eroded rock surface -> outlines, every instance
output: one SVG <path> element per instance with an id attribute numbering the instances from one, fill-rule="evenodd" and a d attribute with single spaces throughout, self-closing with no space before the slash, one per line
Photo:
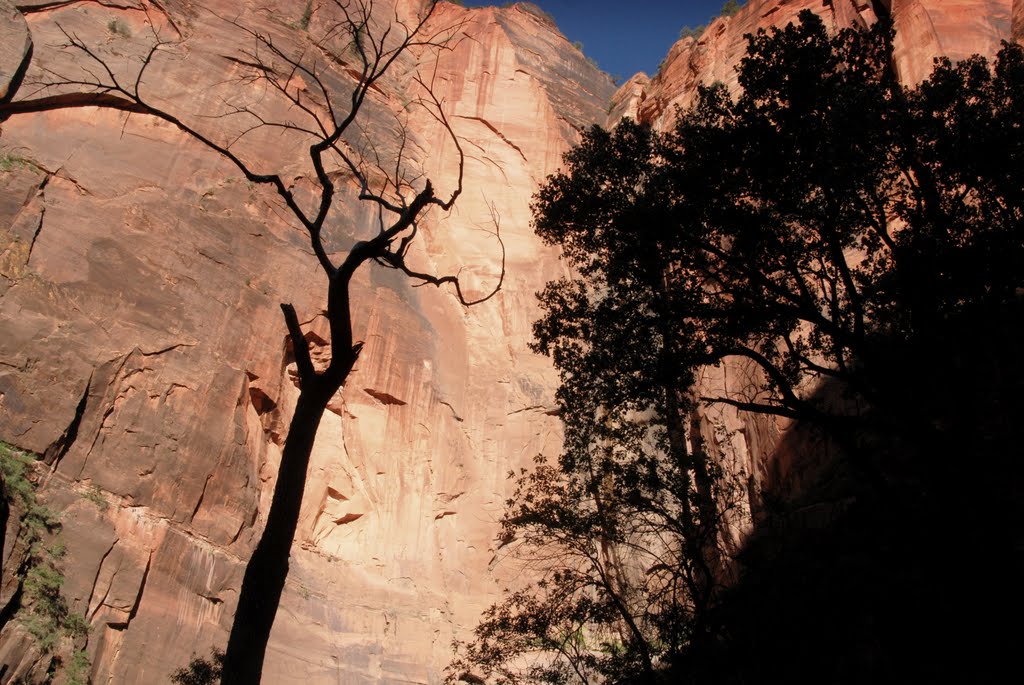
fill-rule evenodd
<path id="1" fill-rule="evenodd" d="M 279 302 L 294 303 L 317 358 L 325 356 L 324 284 L 301 230 L 288 221 L 273 195 L 244 181 L 237 169 L 158 120 L 81 108 L 14 118 L 3 124 L 0 149 L 11 160 L 0 184 L 0 437 L 47 456 L 44 497 L 63 514 L 67 550 L 65 595 L 92 626 L 88 644 L 94 683 L 152 683 L 226 639 L 243 567 L 263 521 L 297 388 Z M 935 52 L 991 54 L 1022 15 L 1021 2 L 751 0 L 735 17 L 716 20 L 701 38 L 678 41 L 655 77 L 633 77 L 618 91 L 531 5 L 467 10 L 444 2 L 433 21 L 437 27 L 458 26 L 464 37 L 438 56 L 419 55 L 466 151 L 465 192 L 450 216 L 431 215 L 411 256 L 425 270 L 459 274 L 472 294 L 487 292 L 501 271 L 496 224 L 507 248 L 505 283 L 495 299 L 467 311 L 444 291 L 414 287 L 391 271 L 370 268 L 357 280 L 355 330 L 366 346 L 348 387 L 332 403 L 318 436 L 289 579 L 268 654 L 265 683 L 438 682 L 454 636 L 471 627 L 510 575 L 495 535 L 508 491 L 507 471 L 560 448 L 552 368 L 528 349 L 537 289 L 564 270 L 554 251 L 541 245 L 530 229 L 529 197 L 586 125 L 626 115 L 668 127 L 676 105 L 689 105 L 698 83 L 720 80 L 733 86 L 746 32 L 792 20 L 805 7 L 821 12 L 833 26 L 865 25 L 890 8 L 900 36 L 899 67 L 908 83 L 924 76 Z M 213 135 L 228 136 L 232 120 L 195 117 L 261 95 L 236 81 L 248 68 L 238 54 L 251 45 L 223 20 L 185 1 L 125 2 L 19 2 L 37 46 L 61 44 L 58 23 L 108 55 L 139 56 L 156 24 L 167 37 L 182 37 L 188 50 L 153 65 L 151 93 Z M 366 106 L 367 137 L 393 146 L 396 117 L 409 122 L 408 160 L 444 193 L 456 183 L 455 151 L 435 121 L 413 105 L 415 60 L 405 60 Z M 765 479 L 792 480 L 799 466 L 775 457 L 786 425 L 710 409 L 700 416 L 702 437 L 757 488 Z M 304 44 L 295 2 L 206 3 L 225 17 L 239 16 L 287 49 Z M 293 138 L 259 130 L 242 142 L 242 153 L 303 186 L 310 173 Z M 349 197 L 328 227 L 331 249 L 338 254 L 373 229 L 375 216 Z M 22 18 L 0 0 L 0 89 L 26 48 Z M 1 637 L 0 662 L 27 669 L 27 638 L 11 623 Z M 708 371 L 708 388 L 747 383 L 747 370 L 739 366 Z M 69 66 L 68 56 L 38 49 L 36 58 L 51 68 Z M 323 78 L 337 89 L 348 83 L 343 67 L 331 67 Z M 422 8 L 416 0 L 397 0 L 398 17 L 411 18 Z M 310 17 L 313 30 L 331 18 L 320 8 Z"/>
<path id="2" fill-rule="evenodd" d="M 43 493 L 63 513 L 67 598 L 89 621 L 94 683 L 152 683 L 226 639 L 241 573 L 269 501 L 284 431 L 297 393 L 279 302 L 294 302 L 317 356 L 326 352 L 322 280 L 300 230 L 287 222 L 273 195 L 247 184 L 236 169 L 157 120 L 83 108 L 15 118 L 5 123 L 0 144 L 19 160 L 0 176 L 0 318 L 0 437 L 47 456 L 50 472 Z M 498 296 L 468 311 L 445 290 L 420 289 L 379 267 L 361 273 L 355 296 L 357 336 L 366 342 L 359 366 L 321 425 L 285 596 L 269 651 L 266 683 L 437 682 L 459 626 L 470 626 L 500 588 L 501 571 L 493 572 L 496 524 L 508 492 L 507 472 L 560 445 L 550 365 L 527 350 L 537 290 L 562 271 L 556 253 L 542 246 L 530 229 L 527 198 L 575 140 L 578 129 L 602 119 L 613 83 L 582 57 L 541 13 L 529 6 L 473 10 L 442 3 L 432 26 L 460 26 L 461 37 L 448 52 L 418 55 L 466 151 L 465 192 L 451 216 L 431 215 L 411 259 L 425 270 L 460 274 L 470 297 L 492 289 L 501 270 L 496 223 L 507 248 L 505 281 Z M 222 98 L 255 96 L 233 81 L 247 69 L 236 58 L 250 44 L 224 21 L 187 3 L 47 4 L 25 14 L 37 44 L 59 44 L 58 23 L 110 57 L 138 55 L 150 38 L 150 22 L 184 39 L 188 51 L 153 64 L 148 91 L 216 137 L 231 134 L 232 121 L 195 117 L 223 106 Z M 410 164 L 446 193 L 456 184 L 456 153 L 435 120 L 411 105 L 416 64 L 409 58 L 367 103 L 367 136 L 391 146 L 397 120 L 408 119 Z M 241 150 L 261 168 L 280 169 L 301 188 L 307 175 L 301 149 L 271 132 L 256 132 Z M 304 41 L 293 2 L 245 6 L 246 23 L 288 48 Z M 373 214 L 350 199 L 328 228 L 334 252 L 376 229 Z M 23 656 L 10 624 L 4 659 L 15 666 Z M 69 67 L 66 54 L 36 52 L 41 65 Z M 399 17 L 415 17 L 419 2 L 398 2 Z M 346 75 L 337 68 L 323 78 L 343 91 Z M 209 8 L 225 16 L 239 12 L 233 3 L 215 3 Z M 316 11 L 310 29 L 331 21 L 325 10 Z"/>

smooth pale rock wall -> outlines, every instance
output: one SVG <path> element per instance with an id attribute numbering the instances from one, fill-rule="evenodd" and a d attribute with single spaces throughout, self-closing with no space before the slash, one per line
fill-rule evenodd
<path id="1" fill-rule="evenodd" d="M 159 121 L 84 108 L 15 118 L 3 124 L 0 146 L 30 160 L 0 174 L 0 437 L 49 457 L 44 496 L 64 514 L 66 595 L 92 626 L 88 645 L 96 683 L 152 683 L 226 639 L 241 573 L 269 500 L 282 438 L 297 392 L 278 302 L 293 302 L 317 353 L 325 345 L 324 284 L 300 230 L 290 223 L 271 192 L 246 184 L 237 170 Z M 366 344 L 357 369 L 323 421 L 314 454 L 289 580 L 271 642 L 264 681 L 276 683 L 438 682 L 456 632 L 472 625 L 503 584 L 494 537 L 508 490 L 507 471 L 560 448 L 560 431 L 552 413 L 555 378 L 547 362 L 527 350 L 537 291 L 563 267 L 530 231 L 528 197 L 575 140 L 579 129 L 601 119 L 614 87 L 532 7 L 473 10 L 442 3 L 430 27 L 459 29 L 453 50 L 417 55 L 466 150 L 465 192 L 451 215 L 429 215 L 412 258 L 417 267 L 461 275 L 469 297 L 489 291 L 502 269 L 496 224 L 506 245 L 506 278 L 497 297 L 467 311 L 445 290 L 413 288 L 395 273 L 373 266 L 356 282 L 356 332 Z M 287 110 L 234 81 L 247 67 L 231 59 L 250 44 L 227 23 L 184 2 L 147 6 L 127 1 L 119 8 L 76 2 L 25 13 L 37 46 L 60 44 L 57 22 L 115 59 L 139 54 L 149 37 L 149 21 L 184 39 L 187 50 L 154 64 L 147 91 L 198 127 L 224 137 L 234 122 L 197 117 L 230 103 L 260 102 L 281 119 Z M 456 183 L 456 151 L 433 119 L 411 105 L 417 64 L 410 57 L 367 103 L 367 138 L 392 143 L 397 122 L 408 120 L 410 166 L 448 193 Z M 294 3 L 224 4 L 209 7 L 266 33 L 286 49 L 302 44 Z M 301 189 L 309 172 L 296 139 L 261 130 L 241 143 L 240 152 L 262 168 L 279 169 Z M 374 215 L 348 198 L 327 227 L 334 252 L 374 230 Z M 33 652 L 11 623 L 0 654 L 10 677 L 32 669 Z M 74 68 L 67 55 L 37 48 L 36 59 L 52 68 Z M 414 18 L 421 4 L 402 0 L 394 8 L 400 18 Z M 332 69 L 323 78 L 343 91 L 347 77 Z M 311 31 L 331 20 L 326 8 L 313 13 Z M 129 37 L 108 28 L 115 17 L 128 28 Z"/>
<path id="2" fill-rule="evenodd" d="M 901 80 L 908 85 L 915 85 L 930 75 L 935 56 L 945 56 L 954 61 L 964 59 L 974 54 L 993 56 L 998 50 L 1003 39 L 1011 39 L 1011 18 L 1013 1 L 1009 0 L 893 0 L 891 13 L 898 34 L 894 42 L 894 54 Z"/>

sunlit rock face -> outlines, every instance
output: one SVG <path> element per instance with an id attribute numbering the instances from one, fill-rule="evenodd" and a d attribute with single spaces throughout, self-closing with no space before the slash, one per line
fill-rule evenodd
<path id="1" fill-rule="evenodd" d="M 163 683 L 174 668 L 226 641 L 244 563 L 262 525 L 297 387 L 279 302 L 293 302 L 317 356 L 325 356 L 324 281 L 303 235 L 270 192 L 246 183 L 238 170 L 160 121 L 88 108 L 15 118 L 3 124 L 0 145 L 18 160 L 0 174 L 0 437 L 49 457 L 44 497 L 63 513 L 67 598 L 89 619 L 93 683 Z M 465 150 L 464 193 L 449 216 L 435 211 L 422 226 L 412 260 L 426 272 L 459 274 L 470 298 L 496 286 L 505 244 L 505 280 L 495 298 L 467 310 L 446 290 L 415 288 L 393 272 L 374 266 L 360 274 L 354 295 L 356 336 L 365 342 L 359 365 L 321 424 L 287 586 L 269 651 L 265 683 L 438 682 L 455 634 L 471 625 L 504 584 L 495 535 L 509 487 L 507 472 L 560 447 L 560 431 L 553 411 L 556 380 L 548 362 L 527 349 L 538 289 L 563 272 L 556 253 L 531 233 L 528 198 L 585 127 L 603 119 L 613 83 L 575 50 L 543 13 L 528 5 L 473 11 L 442 2 L 429 27 L 455 35 L 445 51 L 422 51 L 399 63 L 365 109 L 366 137 L 391 152 L 399 125 L 405 123 L 410 174 L 430 178 L 441 195 L 457 186 L 457 152 L 439 124 L 416 104 L 415 74 L 429 80 Z M 21 3 L 36 46 L 36 67 L 68 68 L 58 24 L 115 61 L 140 54 L 154 26 L 186 47 L 153 64 L 142 90 L 217 140 L 227 140 L 246 121 L 200 117 L 256 102 L 281 120 L 296 116 L 243 78 L 252 41 L 227 19 L 266 34 L 288 51 L 308 44 L 298 24 L 303 3 L 208 2 L 210 13 L 184 2 L 106 7 L 93 3 Z M 311 174 L 296 136 L 260 129 L 241 141 L 237 150 L 259 169 L 278 170 L 301 191 Z M 330 247 L 339 258 L 349 244 L 376 231 L 375 215 L 349 198 L 330 220 Z M 0 640 L 7 678 L 39 669 L 29 640 L 11 623 Z M 1 69 L 19 63 L 27 38 L 22 18 L 5 3 Z M 379 16 L 413 20 L 423 3 L 378 3 Z M 344 68 L 331 64 L 322 78 L 347 98 Z M 312 14 L 311 33 L 335 18 L 325 6 Z M 315 100 L 315 88 L 295 80 Z"/>
<path id="2" fill-rule="evenodd" d="M 426 271 L 460 274 L 470 297 L 489 291 L 502 269 L 496 226 L 505 244 L 505 281 L 494 299 L 468 310 L 442 289 L 415 288 L 392 272 L 374 266 L 360 274 L 354 299 L 356 336 L 366 344 L 348 386 L 332 403 L 319 432 L 289 578 L 266 663 L 266 683 L 438 682 L 454 636 L 465 632 L 506 584 L 497 527 L 508 492 L 507 472 L 560 449 L 551 365 L 527 349 L 538 289 L 564 271 L 554 250 L 542 245 L 530 229 L 529 198 L 584 127 L 629 115 L 665 128 L 702 82 L 734 83 L 747 32 L 790 21 L 805 7 L 818 12 L 833 26 L 866 25 L 890 9 L 898 30 L 899 71 L 908 84 L 924 76 L 936 52 L 991 54 L 1022 16 L 1021 2 L 751 0 L 735 17 L 715 21 L 701 38 L 677 42 L 654 78 L 633 77 L 618 91 L 531 5 L 469 10 L 442 2 L 430 26 L 457 34 L 447 50 L 405 58 L 366 105 L 366 138 L 393 152 L 399 125 L 405 123 L 408 167 L 447 194 L 457 185 L 457 152 L 436 121 L 417 105 L 416 73 L 431 83 L 465 151 L 464 191 L 451 215 L 433 214 L 424 223 L 412 257 Z M 66 597 L 89 620 L 93 683 L 162 683 L 173 669 L 225 642 L 244 565 L 262 526 L 297 388 L 279 302 L 294 303 L 318 361 L 327 355 L 323 280 L 303 234 L 269 191 L 247 184 L 237 169 L 163 122 L 84 108 L 10 119 L 0 134 L 0 325 L 0 438 L 48 456 L 43 495 L 64 517 Z M 268 35 L 286 51 L 309 45 L 301 26 L 302 2 L 209 2 L 210 13 L 185 0 L 66 3 L 0 0 L 0 99 L 5 98 L 32 34 L 37 67 L 71 68 L 58 24 L 114 60 L 141 55 L 154 27 L 185 46 L 154 63 L 143 91 L 211 136 L 227 141 L 246 122 L 200 116 L 256 103 L 281 120 L 294 115 L 245 77 L 251 40 L 231 20 Z M 705 442 L 756 488 L 763 482 L 798 482 L 801 467 L 788 458 L 786 425 L 711 408 L 697 422 Z M 238 151 L 260 170 L 279 170 L 301 193 L 311 174 L 296 136 L 261 128 L 240 141 Z M 329 243 L 336 256 L 376 229 L 374 213 L 348 196 L 329 221 Z M 12 622 L 0 633 L 1 682 L 40 667 L 30 639 Z M 713 390 L 750 383 L 748 369 L 710 369 L 701 382 Z M 415 0 L 378 2 L 379 15 L 410 21 L 423 9 Z M 345 95 L 345 67 L 331 63 L 322 78 Z M 309 20 L 313 33 L 334 19 L 324 2 Z M 13 536 L 8 534 L 3 569 L 9 575 Z M 314 85 L 297 79 L 294 86 L 316 99 Z"/>
<path id="3" fill-rule="evenodd" d="M 615 97 L 615 103 L 627 98 L 635 102 L 638 119 L 666 129 L 675 119 L 676 107 L 686 109 L 694 100 L 698 85 L 721 82 L 734 90 L 738 87 L 735 68 L 747 48 L 746 35 L 774 26 L 782 26 L 797 19 L 800 12 L 810 10 L 818 14 L 832 28 L 863 27 L 873 24 L 881 16 L 890 16 L 896 30 L 894 45 L 897 71 L 905 84 L 914 86 L 929 75 L 935 56 L 944 55 L 956 61 L 977 54 L 992 56 L 997 52 L 1002 40 L 1011 38 L 1011 20 L 1015 12 L 1020 25 L 1022 10 L 1020 0 L 929 0 L 750 0 L 734 16 L 716 18 L 699 38 L 683 38 L 673 45 L 657 73 L 646 88 L 636 89 L 631 79 Z M 612 111 L 612 123 L 620 117 L 619 111 Z"/>
<path id="4" fill-rule="evenodd" d="M 978 54 L 990 57 L 998 52 L 1001 42 L 1012 38 L 1011 23 L 1013 2 L 1009 0 L 892 0 L 892 18 L 897 31 L 894 50 L 898 73 L 905 84 L 915 86 L 930 75 L 935 56 L 943 55 L 955 61 Z"/>

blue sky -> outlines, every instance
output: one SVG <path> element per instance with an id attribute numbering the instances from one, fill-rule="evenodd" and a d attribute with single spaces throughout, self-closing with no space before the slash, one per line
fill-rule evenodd
<path id="1" fill-rule="evenodd" d="M 703 24 L 718 14 L 725 0 L 634 0 L 628 3 L 621 0 L 532 0 L 536 4 L 553 16 L 562 32 L 569 40 L 583 42 L 585 54 L 594 59 L 602 69 L 614 76 L 628 78 L 638 71 L 653 75 L 658 65 L 677 38 L 682 27 Z M 502 4 L 494 1 L 465 0 L 464 5 L 472 7 Z"/>

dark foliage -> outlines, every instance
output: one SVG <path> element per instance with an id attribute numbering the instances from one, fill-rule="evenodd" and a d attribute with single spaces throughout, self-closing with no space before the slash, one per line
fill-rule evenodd
<path id="1" fill-rule="evenodd" d="M 171 682 L 175 685 L 216 685 L 221 678 L 225 654 L 221 651 L 214 650 L 209 659 L 194 656 L 186 668 L 179 669 L 171 675 Z"/>
<path id="2" fill-rule="evenodd" d="M 797 24 L 752 36 L 738 75 L 742 92 L 735 101 L 723 87 L 708 87 L 672 131 L 662 134 L 626 119 L 611 133 L 594 127 L 566 157 L 567 171 L 551 176 L 534 201 L 536 231 L 559 246 L 577 275 L 550 283 L 540 296 L 544 316 L 536 325 L 536 349 L 551 356 L 559 373 L 565 445 L 557 467 L 544 462 L 519 475 L 502 533 L 543 577 L 490 610 L 450 671 L 450 681 L 488 676 L 499 682 L 873 682 L 922 674 L 967 677 L 994 672 L 998 659 L 976 660 L 979 649 L 1008 658 L 1010 645 L 997 627 L 1019 605 L 1012 578 L 1021 568 L 1018 495 L 1018 467 L 1009 419 L 1021 411 L 1024 371 L 1016 351 L 1024 282 L 1024 201 L 1020 181 L 1024 50 L 1005 45 L 993 68 L 977 57 L 956 65 L 940 60 L 930 80 L 909 91 L 893 75 L 889 26 L 828 35 L 820 19 L 805 11 Z M 834 462 L 797 494 L 747 493 L 759 515 L 743 550 L 731 548 L 724 530 L 743 521 L 742 473 L 724 470 L 707 457 L 696 413 L 710 404 L 789 419 L 834 447 Z M 689 393 L 702 369 L 724 364 L 746 369 L 754 380 L 748 388 Z"/>

